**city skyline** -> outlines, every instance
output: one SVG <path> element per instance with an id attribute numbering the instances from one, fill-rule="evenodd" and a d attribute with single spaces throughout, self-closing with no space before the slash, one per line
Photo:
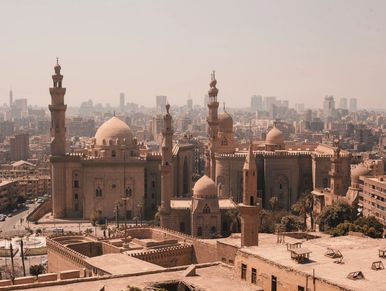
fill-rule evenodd
<path id="1" fill-rule="evenodd" d="M 147 106 L 154 106 L 156 95 L 166 95 L 171 104 L 182 105 L 191 97 L 194 104 L 202 104 L 212 69 L 216 70 L 220 97 L 230 107 L 248 107 L 252 95 L 273 96 L 290 101 L 291 107 L 298 103 L 305 103 L 306 107 L 321 107 L 325 95 L 333 95 L 337 101 L 340 97 L 358 99 L 359 108 L 385 108 L 386 84 L 381 80 L 386 71 L 386 22 L 383 18 L 382 12 L 386 6 L 382 1 L 340 1 L 326 1 L 320 3 L 273 1 L 243 1 L 237 5 L 230 2 L 186 2 L 168 1 L 162 4 L 138 1 L 106 3 L 99 1 L 68 2 L 44 1 L 25 2 L 5 1 L 0 4 L 3 11 L 9 11 L 0 20 L 1 25 L 4 29 L 0 60 L 2 64 L 0 90 L 0 104 L 8 103 L 10 87 L 14 92 L 14 98 L 28 98 L 30 104 L 45 105 L 49 99 L 47 88 L 57 55 L 63 68 L 64 86 L 68 88 L 67 104 L 77 106 L 82 102 L 90 99 L 97 103 L 119 104 L 119 94 L 124 91 L 127 101 Z M 16 14 L 21 21 L 14 22 Z"/>

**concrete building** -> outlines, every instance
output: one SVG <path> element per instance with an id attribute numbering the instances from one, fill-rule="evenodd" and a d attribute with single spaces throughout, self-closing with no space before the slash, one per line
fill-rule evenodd
<path id="1" fill-rule="evenodd" d="M 29 134 L 27 133 L 20 133 L 22 134 L 17 134 L 10 138 L 10 159 L 13 161 L 23 160 L 27 160 L 29 157 Z"/>
<path id="2" fill-rule="evenodd" d="M 349 101 L 349 111 L 352 112 L 356 112 L 358 110 L 357 107 L 357 99 L 355 98 L 350 98 Z"/>
<path id="3" fill-rule="evenodd" d="M 263 100 L 261 95 L 253 95 L 251 98 L 251 103 L 250 108 L 252 112 L 260 111 L 263 110 Z"/>
<path id="4" fill-rule="evenodd" d="M 364 183 L 362 196 L 363 216 L 375 216 L 379 221 L 381 223 L 386 227 L 386 175 L 378 176 L 364 177 Z"/>
<path id="5" fill-rule="evenodd" d="M 338 108 L 342 109 L 347 110 L 348 108 L 347 98 L 341 97 L 339 100 L 339 106 Z"/>

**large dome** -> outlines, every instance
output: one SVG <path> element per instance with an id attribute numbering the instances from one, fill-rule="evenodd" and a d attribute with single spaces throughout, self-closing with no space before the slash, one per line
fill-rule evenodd
<path id="1" fill-rule="evenodd" d="M 218 117 L 219 119 L 219 131 L 224 132 L 232 132 L 233 130 L 233 120 L 230 114 L 226 112 L 221 112 Z"/>
<path id="2" fill-rule="evenodd" d="M 199 179 L 195 184 L 193 189 L 193 193 L 194 197 L 203 198 L 213 197 L 217 197 L 217 189 L 216 185 L 213 180 L 206 175 L 205 175 Z"/>
<path id="3" fill-rule="evenodd" d="M 283 134 L 274 124 L 274 126 L 268 133 L 266 137 L 266 144 L 275 145 L 280 145 L 284 144 L 284 141 Z"/>
<path id="4" fill-rule="evenodd" d="M 101 125 L 98 129 L 95 135 L 95 139 L 96 145 L 122 144 L 126 144 L 132 141 L 132 134 L 130 129 L 128 125 L 124 122 L 118 118 L 114 116 Z"/>
<path id="5" fill-rule="evenodd" d="M 370 170 L 362 163 L 358 165 L 351 171 L 351 179 L 352 183 L 359 183 L 359 177 L 362 176 L 366 176 L 370 174 Z"/>

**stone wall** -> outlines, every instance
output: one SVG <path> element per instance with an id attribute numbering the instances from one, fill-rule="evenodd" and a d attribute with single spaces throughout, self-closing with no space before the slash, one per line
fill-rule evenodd
<path id="1" fill-rule="evenodd" d="M 231 245 L 227 244 L 217 241 L 217 260 L 227 264 L 234 265 L 234 263 L 238 247 Z"/>
<path id="2" fill-rule="evenodd" d="M 50 212 L 52 212 L 52 200 L 50 199 L 49 199 L 41 204 L 36 208 L 27 216 L 27 220 L 32 222 L 37 221 L 41 218 L 46 214 Z"/>

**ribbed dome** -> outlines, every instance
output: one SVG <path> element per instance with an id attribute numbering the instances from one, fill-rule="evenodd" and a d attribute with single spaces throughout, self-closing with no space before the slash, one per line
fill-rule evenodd
<path id="1" fill-rule="evenodd" d="M 266 137 L 266 144 L 280 145 L 284 144 L 284 140 L 282 132 L 274 125 L 274 126 L 268 133 Z"/>
<path id="2" fill-rule="evenodd" d="M 132 140 L 132 134 L 130 129 L 128 125 L 124 122 L 118 118 L 114 116 L 99 127 L 95 135 L 96 145 L 109 145 L 110 141 L 115 145 L 117 141 L 121 144 L 127 144 L 127 142 Z"/>
<path id="3" fill-rule="evenodd" d="M 225 112 L 221 112 L 218 116 L 219 120 L 219 131 L 224 132 L 232 132 L 233 130 L 233 119 L 229 113 Z"/>
<path id="4" fill-rule="evenodd" d="M 370 174 L 370 170 L 362 163 L 358 165 L 351 171 L 351 181 L 355 183 L 359 183 L 360 180 L 359 179 L 360 176 L 365 176 Z"/>
<path id="5" fill-rule="evenodd" d="M 193 195 L 196 197 L 202 198 L 211 197 L 217 197 L 217 189 L 216 185 L 213 180 L 206 175 L 205 175 L 199 179 L 195 184 L 193 190 Z"/>

